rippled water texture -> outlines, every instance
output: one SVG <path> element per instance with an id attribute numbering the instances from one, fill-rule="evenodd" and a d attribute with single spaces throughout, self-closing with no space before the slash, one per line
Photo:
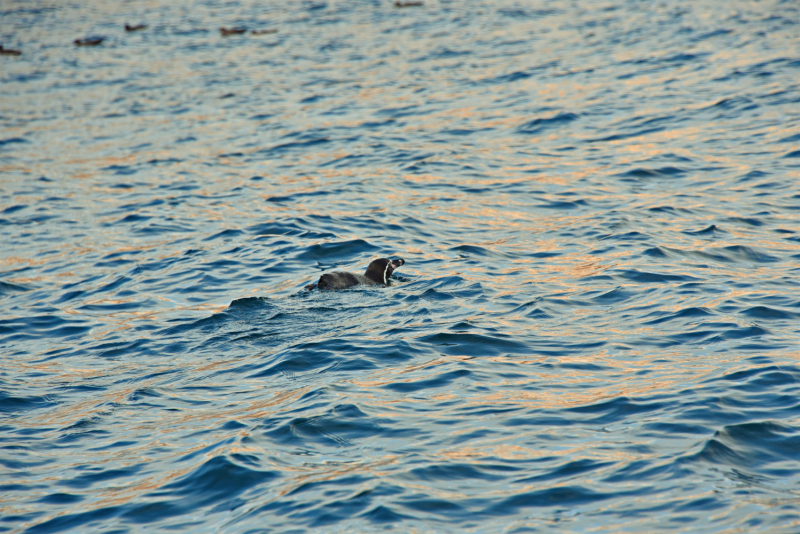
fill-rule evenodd
<path id="1" fill-rule="evenodd" d="M 800 268 L 800 4 L 789 1 L 445 1 L 400 9 L 388 1 L 253 2 L 249 0 L 56 2 L 8 0 L 0 4 L 0 41 L 23 55 L 0 57 L 0 447 L 0 529 L 12 532 L 402 532 L 797 532 L 800 527 Z M 304 291 L 321 273 L 341 268 L 362 273 L 371 258 L 404 257 L 393 286 L 330 292 Z M 220 26 L 278 32 L 220 36 Z M 100 46 L 74 46 L 72 40 L 104 35 Z M 124 24 L 148 23 L 149 28 L 126 34 Z"/>

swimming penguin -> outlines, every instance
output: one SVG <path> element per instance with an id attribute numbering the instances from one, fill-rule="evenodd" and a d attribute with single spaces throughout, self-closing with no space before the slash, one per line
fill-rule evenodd
<path id="1" fill-rule="evenodd" d="M 12 49 L 7 49 L 0 45 L 0 55 L 18 56 L 21 55 L 21 51 Z"/>
<path id="2" fill-rule="evenodd" d="M 221 36 L 226 37 L 232 35 L 238 35 L 243 34 L 247 32 L 247 28 L 229 28 L 221 27 L 220 30 Z"/>
<path id="3" fill-rule="evenodd" d="M 78 39 L 74 40 L 74 44 L 78 46 L 96 46 L 102 43 L 105 37 L 90 37 L 92 38 Z"/>
<path id="4" fill-rule="evenodd" d="M 149 26 L 145 25 L 147 24 L 130 25 L 126 23 L 125 26 L 125 31 L 128 32 L 133 32 L 145 29 Z"/>
<path id="5" fill-rule="evenodd" d="M 384 258 L 374 260 L 370 263 L 364 275 L 361 275 L 343 271 L 323 274 L 317 283 L 306 286 L 306 289 L 311 290 L 315 288 L 330 290 L 346 289 L 358 285 L 378 285 L 387 286 L 391 283 L 389 279 L 394 271 L 406 262 L 401 258 L 392 259 Z"/>

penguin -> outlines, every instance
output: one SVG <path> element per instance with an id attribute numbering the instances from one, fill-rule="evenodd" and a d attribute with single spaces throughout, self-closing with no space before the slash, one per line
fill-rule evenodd
<path id="1" fill-rule="evenodd" d="M 78 46 L 96 46 L 102 43 L 105 37 L 90 37 L 92 38 L 78 39 L 74 40 L 74 44 Z"/>
<path id="2" fill-rule="evenodd" d="M 334 290 L 351 288 L 357 285 L 386 286 L 392 285 L 389 279 L 394 271 L 406 262 L 401 258 L 392 259 L 384 258 L 380 258 L 371 262 L 363 275 L 340 271 L 336 272 L 323 274 L 317 283 L 306 286 L 306 290 L 313 290 L 315 287 L 321 290 Z"/>
<path id="3" fill-rule="evenodd" d="M 223 37 L 226 37 L 232 35 L 236 35 L 243 34 L 247 32 L 247 28 L 229 28 L 221 27 L 220 32 Z"/>
<path id="4" fill-rule="evenodd" d="M 262 35 L 273 34 L 278 32 L 278 29 L 266 29 L 262 30 L 252 30 L 250 33 L 253 35 Z"/>
<path id="5" fill-rule="evenodd" d="M 128 32 L 132 32 L 142 30 L 147 28 L 148 26 L 144 24 L 140 24 L 132 26 L 126 23 L 125 26 L 125 31 Z"/>
<path id="6" fill-rule="evenodd" d="M 18 56 L 22 54 L 21 51 L 12 49 L 7 49 L 0 45 L 0 55 Z"/>

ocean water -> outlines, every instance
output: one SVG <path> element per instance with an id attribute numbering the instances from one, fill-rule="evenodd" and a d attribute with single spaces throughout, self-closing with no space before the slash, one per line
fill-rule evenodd
<path id="1" fill-rule="evenodd" d="M 29 533 L 523 532 L 799 532 L 800 526 L 800 5 L 795 1 L 488 0 L 483 2 L 426 0 L 423 6 L 397 8 L 391 1 L 329 0 L 285 2 L 140 0 L 83 2 L 1 1 L 0 44 L 23 52 L 0 61 L 0 532 Z M 363 271 L 372 258 L 404 257 L 391 287 L 325 292 L 303 290 L 325 271 Z M 278 32 L 221 37 L 220 26 Z M 100 46 L 74 46 L 74 39 L 105 36 Z M 127 34 L 125 24 L 146 23 L 148 28 Z"/>

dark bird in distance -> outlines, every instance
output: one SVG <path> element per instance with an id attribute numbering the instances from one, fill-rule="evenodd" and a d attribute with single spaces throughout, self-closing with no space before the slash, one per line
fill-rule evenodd
<path id="1" fill-rule="evenodd" d="M 260 35 L 273 34 L 278 32 L 278 30 L 276 29 L 266 29 L 264 30 L 252 30 L 250 33 L 253 35 Z"/>
<path id="2" fill-rule="evenodd" d="M 142 24 L 134 25 L 132 26 L 126 23 L 125 26 L 125 30 L 128 32 L 132 32 L 142 30 L 147 28 L 148 27 L 146 24 Z"/>
<path id="3" fill-rule="evenodd" d="M 247 28 L 229 28 L 221 27 L 220 32 L 223 37 L 226 37 L 232 35 L 237 35 L 242 34 L 247 32 Z"/>
<path id="4" fill-rule="evenodd" d="M 388 286 L 392 284 L 389 279 L 394 271 L 406 262 L 401 258 L 392 259 L 384 258 L 374 260 L 370 263 L 364 275 L 341 271 L 323 274 L 317 283 L 306 286 L 306 290 L 313 290 L 315 287 L 321 290 L 335 290 L 351 288 L 358 285 L 383 286 Z"/>
<path id="5" fill-rule="evenodd" d="M 412 7 L 418 7 L 423 5 L 423 2 L 419 1 L 412 1 L 402 2 L 398 0 L 399 1 L 396 1 L 394 5 L 399 8 Z"/>
<path id="6" fill-rule="evenodd" d="M 102 43 L 104 39 L 103 37 L 91 37 L 93 38 L 77 39 L 73 43 L 78 46 L 96 46 Z"/>
<path id="7" fill-rule="evenodd" d="M 18 50 L 10 49 L 5 49 L 1 44 L 0 47 L 0 55 L 18 56 L 22 54 L 22 52 Z"/>

